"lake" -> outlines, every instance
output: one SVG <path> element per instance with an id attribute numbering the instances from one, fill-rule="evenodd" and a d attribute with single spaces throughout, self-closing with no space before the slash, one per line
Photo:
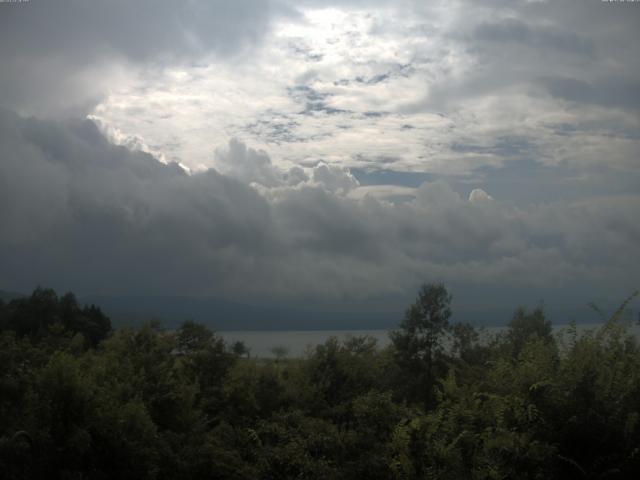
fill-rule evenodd
<path id="1" fill-rule="evenodd" d="M 387 330 L 310 330 L 306 331 L 221 331 L 217 332 L 228 342 L 243 341 L 250 350 L 251 356 L 267 358 L 275 356 L 271 350 L 275 347 L 284 347 L 287 351 L 287 357 L 302 357 L 307 349 L 313 348 L 317 345 L 324 343 L 327 339 L 333 336 L 341 340 L 354 336 L 362 336 L 367 335 L 376 339 L 379 347 L 386 347 L 390 342 Z M 489 337 L 502 331 L 507 327 L 485 327 L 482 329 L 484 337 Z M 577 324 L 577 330 L 582 332 L 602 326 L 601 324 Z M 553 329 L 556 334 L 570 326 L 567 324 L 553 325 Z M 636 335 L 640 335 L 640 327 L 636 324 L 630 328 Z"/>

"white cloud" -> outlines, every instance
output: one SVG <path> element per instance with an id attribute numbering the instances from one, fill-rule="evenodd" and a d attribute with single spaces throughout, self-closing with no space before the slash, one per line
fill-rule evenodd
<path id="1" fill-rule="evenodd" d="M 358 187 L 359 183 L 349 171 L 336 166 L 331 166 L 321 163 L 312 169 L 312 173 L 311 177 L 313 182 L 322 186 L 330 191 L 343 195 Z"/>
<path id="2" fill-rule="evenodd" d="M 577 7 L 515 3 L 510 8 L 460 1 L 443 4 L 375 4 L 365 9 L 358 3 L 336 3 L 324 9 L 310 2 L 298 5 L 299 15 L 278 16 L 264 33 L 261 46 L 237 62 L 205 54 L 196 64 L 174 64 L 139 71 L 136 76 L 113 85 L 109 94 L 95 109 L 94 116 L 130 135 L 142 138 L 159 154 L 199 170 L 215 165 L 214 149 L 236 137 L 271 155 L 281 168 L 313 165 L 319 161 L 340 167 L 428 172 L 437 174 L 467 176 L 486 167 L 500 168 L 509 163 L 532 160 L 549 165 L 575 164 L 579 168 L 608 168 L 632 170 L 639 151 L 637 103 L 621 100 L 620 86 L 637 84 L 639 71 L 627 48 L 610 52 L 611 35 L 630 40 L 630 29 L 618 28 L 613 34 L 597 24 L 593 16 L 601 6 L 582 6 L 583 20 L 593 30 L 586 34 L 569 12 Z M 585 82 L 593 95 L 565 94 L 565 82 Z M 623 25 L 628 22 L 610 9 L 606 10 Z"/>
<path id="3" fill-rule="evenodd" d="M 484 204 L 492 200 L 492 197 L 483 190 L 481 189 L 473 189 L 469 195 L 469 202 L 477 204 Z"/>
<path id="4" fill-rule="evenodd" d="M 268 155 L 264 152 L 248 148 L 242 143 L 236 139 L 233 139 L 229 142 L 228 149 L 217 151 L 215 157 L 215 167 L 223 173 L 249 184 L 254 182 L 266 187 L 273 187 L 278 186 L 284 183 L 285 179 L 284 173 L 274 167 Z"/>

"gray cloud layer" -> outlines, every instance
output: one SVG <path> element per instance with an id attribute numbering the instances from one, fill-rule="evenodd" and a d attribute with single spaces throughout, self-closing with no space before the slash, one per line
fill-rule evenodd
<path id="1" fill-rule="evenodd" d="M 128 69 L 149 68 L 165 64 L 197 61 L 209 55 L 227 57 L 246 52 L 248 47 L 255 47 L 269 29 L 272 16 L 291 14 L 291 10 L 268 0 L 223 0 L 179 2 L 165 0 L 109 1 L 60 0 L 56 1 L 32 0 L 27 3 L 2 5 L 0 11 L 0 55 L 3 65 L 3 74 L 0 78 L 0 105 L 27 112 L 48 113 L 87 111 L 109 90 L 111 82 Z"/>
<path id="2" fill-rule="evenodd" d="M 0 243 L 0 284 L 23 291 L 38 282 L 88 293 L 219 295 L 241 298 L 248 294 L 263 298 L 302 298 L 339 299 L 410 293 L 420 281 L 442 280 L 472 294 L 474 288 L 510 285 L 514 292 L 540 297 L 555 289 L 567 292 L 595 292 L 604 297 L 618 297 L 633 288 L 640 262 L 640 227 L 636 219 L 640 206 L 639 196 L 607 197 L 579 203 L 556 202 L 519 209 L 497 201 L 479 189 L 466 200 L 441 181 L 421 184 L 412 201 L 394 204 L 368 197 L 356 199 L 357 183 L 349 173 L 321 165 L 299 172 L 280 172 L 266 155 L 235 141 L 217 153 L 229 167 L 228 176 L 213 170 L 190 175 L 174 164 L 164 165 L 148 154 L 110 144 L 90 120 L 58 122 L 23 118 L 3 109 L 0 115 L 0 143 L 4 146 L 0 166 L 0 224 L 4 225 Z"/>

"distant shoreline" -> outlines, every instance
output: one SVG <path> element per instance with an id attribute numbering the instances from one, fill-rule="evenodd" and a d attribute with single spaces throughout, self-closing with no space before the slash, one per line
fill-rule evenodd
<path id="1" fill-rule="evenodd" d="M 286 356 L 293 358 L 301 357 L 309 347 L 313 348 L 323 343 L 332 336 L 342 339 L 352 336 L 371 336 L 377 340 L 378 347 L 385 348 L 390 342 L 388 332 L 392 329 L 368 329 L 364 330 L 348 329 L 332 329 L 328 330 L 218 330 L 217 333 L 230 343 L 237 341 L 243 341 L 248 348 L 252 357 L 265 358 L 272 358 L 276 356 L 271 350 L 275 347 L 283 347 L 287 352 Z M 506 325 L 499 326 L 475 327 L 486 335 L 496 334 L 506 329 Z M 576 326 L 579 333 L 598 328 L 605 324 L 601 323 L 577 323 Z M 552 326 L 554 334 L 570 328 L 571 324 L 556 324 Z M 627 321 L 630 330 L 640 336 L 640 324 Z"/>

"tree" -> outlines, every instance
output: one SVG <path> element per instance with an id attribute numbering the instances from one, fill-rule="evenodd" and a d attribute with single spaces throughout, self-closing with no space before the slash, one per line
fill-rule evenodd
<path id="1" fill-rule="evenodd" d="M 211 346 L 215 339 L 214 333 L 206 327 L 206 326 L 188 319 L 187 321 L 183 322 L 177 332 L 177 346 L 180 352 L 184 354 L 188 354 L 203 350 Z"/>
<path id="2" fill-rule="evenodd" d="M 522 350 L 525 344 L 534 337 L 542 340 L 546 343 L 550 343 L 553 339 L 551 322 L 547 319 L 542 306 L 538 306 L 533 312 L 529 313 L 523 307 L 519 307 L 514 314 L 508 326 L 507 337 L 511 345 L 513 358 L 516 358 Z"/>
<path id="3" fill-rule="evenodd" d="M 459 358 L 468 363 L 478 363 L 482 350 L 478 344 L 479 338 L 479 332 L 469 323 L 464 322 L 462 323 L 455 323 L 452 327 L 453 342 L 452 347 L 453 352 L 458 355 Z"/>
<path id="4" fill-rule="evenodd" d="M 222 390 L 225 376 L 237 360 L 237 355 L 228 350 L 223 339 L 205 326 L 199 323 L 190 320 L 184 322 L 178 330 L 176 337 L 176 348 L 175 353 L 181 356 L 181 362 L 187 374 L 199 387 L 198 399 L 200 406 L 209 414 L 213 415 L 217 410 L 223 395 Z"/>
<path id="5" fill-rule="evenodd" d="M 237 340 L 232 344 L 231 349 L 234 354 L 238 357 L 247 356 L 247 359 L 248 358 L 250 354 L 250 350 L 243 341 L 239 340 Z"/>
<path id="6" fill-rule="evenodd" d="M 276 362 L 279 362 L 286 358 L 289 354 L 289 348 L 285 346 L 281 345 L 271 347 L 270 351 L 275 357 L 276 358 Z"/>
<path id="7" fill-rule="evenodd" d="M 450 305 L 452 297 L 442 284 L 425 284 L 420 288 L 416 301 L 407 310 L 399 329 L 391 332 L 390 336 L 396 351 L 396 361 L 405 373 L 409 374 L 414 380 L 413 385 L 408 386 L 412 392 L 408 395 L 424 399 L 426 405 L 430 404 L 433 398 L 434 372 L 434 361 L 437 353 L 442 350 L 441 339 L 450 330 L 449 319 L 451 315 Z"/>

